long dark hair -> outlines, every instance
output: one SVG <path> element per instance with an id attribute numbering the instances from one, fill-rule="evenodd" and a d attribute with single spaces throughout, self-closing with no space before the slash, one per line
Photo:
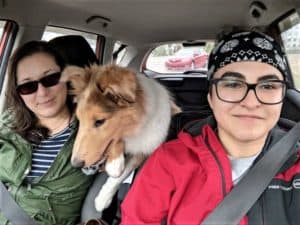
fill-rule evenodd
<path id="1" fill-rule="evenodd" d="M 37 53 L 43 53 L 47 54 L 52 57 L 60 68 L 62 70 L 64 69 L 65 65 L 64 61 L 60 54 L 46 42 L 42 41 L 30 41 L 21 46 L 15 51 L 10 60 L 8 71 L 8 84 L 6 93 L 7 99 L 6 103 L 8 108 L 13 114 L 13 120 L 11 125 L 11 129 L 24 138 L 29 141 L 33 143 L 39 143 L 43 139 L 48 136 L 49 129 L 38 124 L 38 119 L 34 113 L 29 109 L 27 107 L 22 99 L 16 90 L 17 84 L 17 68 L 20 61 L 26 57 L 33 55 Z M 70 112 L 73 113 L 73 108 L 72 99 L 68 95 L 66 103 Z"/>

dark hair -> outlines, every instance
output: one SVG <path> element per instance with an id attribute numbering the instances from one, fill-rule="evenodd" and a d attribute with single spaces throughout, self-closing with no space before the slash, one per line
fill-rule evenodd
<path id="1" fill-rule="evenodd" d="M 92 64 L 98 64 L 99 62 L 94 52 L 90 46 L 86 39 L 79 35 L 67 35 L 65 36 L 60 36 L 50 40 L 49 44 L 59 52 L 64 59 L 66 64 L 69 65 L 75 65 L 80 67 L 84 67 L 89 66 Z"/>
<path id="2" fill-rule="evenodd" d="M 13 130 L 27 140 L 33 143 L 39 143 L 40 141 L 48 136 L 48 129 L 38 124 L 38 119 L 34 113 L 29 109 L 27 107 L 22 99 L 16 90 L 17 84 L 17 68 L 20 61 L 25 58 L 29 56 L 33 55 L 37 53 L 44 53 L 52 57 L 60 68 L 62 70 L 64 69 L 65 65 L 64 61 L 60 54 L 45 41 L 30 41 L 21 46 L 15 51 L 10 60 L 9 64 L 8 75 L 8 85 L 6 93 L 7 99 L 6 103 L 10 111 L 12 111 L 14 118 L 11 125 L 12 130 Z M 71 113 L 73 112 L 73 105 L 71 97 L 67 95 L 67 101 L 66 103 Z"/>

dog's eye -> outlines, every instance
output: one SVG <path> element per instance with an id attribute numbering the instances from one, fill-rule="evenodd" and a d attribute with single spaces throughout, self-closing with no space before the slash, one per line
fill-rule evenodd
<path id="1" fill-rule="evenodd" d="M 94 123 L 94 127 L 98 127 L 102 125 L 105 121 L 105 119 L 101 119 L 103 120 L 96 120 Z"/>
<path id="2" fill-rule="evenodd" d="M 104 91 L 99 84 L 96 84 L 98 89 L 103 93 Z"/>

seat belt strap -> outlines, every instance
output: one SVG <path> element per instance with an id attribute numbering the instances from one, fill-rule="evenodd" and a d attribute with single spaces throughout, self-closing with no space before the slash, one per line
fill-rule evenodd
<path id="1" fill-rule="evenodd" d="M 4 184 L 0 181 L 0 212 L 9 220 L 12 225 L 38 225 L 15 201 L 12 197 L 9 192 L 6 188 Z"/>
<path id="2" fill-rule="evenodd" d="M 247 213 L 267 187 L 270 182 L 284 164 L 288 158 L 294 154 L 298 150 L 300 135 L 300 121 L 298 123 L 267 151 L 263 157 L 255 164 L 238 184 L 233 188 L 231 192 L 227 194 L 223 200 L 201 224 L 202 225 L 237 225 Z"/>

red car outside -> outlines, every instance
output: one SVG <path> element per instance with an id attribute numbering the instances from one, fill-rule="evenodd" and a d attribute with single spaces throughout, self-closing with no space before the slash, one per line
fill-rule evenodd
<path id="1" fill-rule="evenodd" d="M 168 70 L 181 70 L 179 71 L 186 70 L 190 70 L 202 68 L 205 68 L 207 64 L 208 56 L 208 55 L 203 49 L 199 48 L 183 48 L 178 51 L 170 58 L 165 62 L 165 66 L 166 66 Z"/>

